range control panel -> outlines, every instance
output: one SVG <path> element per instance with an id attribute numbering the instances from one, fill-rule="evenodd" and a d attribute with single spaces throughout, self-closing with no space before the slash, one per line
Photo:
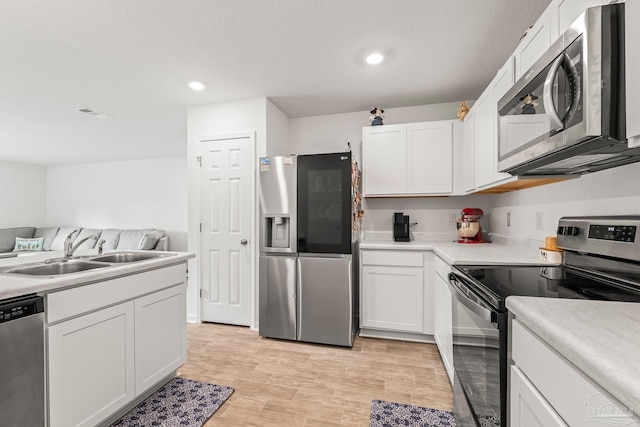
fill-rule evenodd
<path id="1" fill-rule="evenodd" d="M 637 227 L 629 225 L 625 226 L 621 225 L 608 225 L 592 224 L 589 228 L 588 238 L 595 239 L 630 243 L 635 242 L 636 231 Z"/>
<path id="2" fill-rule="evenodd" d="M 640 215 L 621 215 L 617 216 L 561 217 L 558 224 L 557 246 L 565 251 L 578 252 L 584 254 L 601 255 L 640 263 L 640 238 L 636 237 L 640 228 Z"/>

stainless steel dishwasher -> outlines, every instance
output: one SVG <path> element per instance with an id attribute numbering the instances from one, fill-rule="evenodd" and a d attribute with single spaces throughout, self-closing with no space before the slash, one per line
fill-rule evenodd
<path id="1" fill-rule="evenodd" d="M 45 410 L 45 383 L 44 364 L 45 360 L 44 345 L 44 306 L 42 297 L 33 294 L 0 301 L 0 425 L 9 427 L 38 426 L 44 426 Z"/>

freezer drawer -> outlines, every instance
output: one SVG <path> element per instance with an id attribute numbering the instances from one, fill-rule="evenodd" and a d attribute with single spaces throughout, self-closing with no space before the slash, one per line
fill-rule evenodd
<path id="1" fill-rule="evenodd" d="M 298 326 L 297 339 L 301 341 L 346 346 L 352 346 L 355 331 L 354 310 L 353 263 L 351 254 L 338 257 L 317 257 L 299 256 L 298 261 Z"/>
<path id="2" fill-rule="evenodd" d="M 296 336 L 296 256 L 261 255 L 259 259 L 259 336 L 295 340 Z"/>

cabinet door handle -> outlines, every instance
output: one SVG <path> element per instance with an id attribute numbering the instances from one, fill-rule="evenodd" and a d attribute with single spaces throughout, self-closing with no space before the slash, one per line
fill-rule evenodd
<path id="1" fill-rule="evenodd" d="M 248 240 L 246 239 L 241 239 L 240 244 L 242 245 L 246 245 L 248 244 Z"/>

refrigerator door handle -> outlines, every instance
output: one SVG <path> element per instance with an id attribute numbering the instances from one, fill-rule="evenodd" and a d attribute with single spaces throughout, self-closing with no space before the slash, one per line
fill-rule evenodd
<path id="1" fill-rule="evenodd" d="M 300 333 L 302 309 L 302 303 L 301 299 L 302 295 L 302 266 L 298 257 L 296 260 L 296 282 L 295 289 L 294 302 L 296 309 L 296 340 L 300 340 Z"/>

